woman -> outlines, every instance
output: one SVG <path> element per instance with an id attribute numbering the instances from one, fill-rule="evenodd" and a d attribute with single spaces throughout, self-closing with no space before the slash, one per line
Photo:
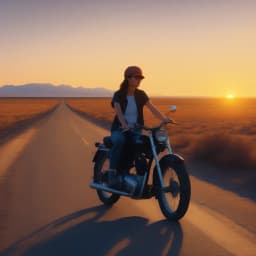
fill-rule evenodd
<path id="1" fill-rule="evenodd" d="M 114 109 L 116 114 L 111 128 L 111 140 L 113 145 L 111 149 L 110 156 L 110 164 L 108 172 L 108 182 L 110 183 L 114 182 L 114 177 L 116 174 L 116 168 L 118 167 L 123 146 L 125 142 L 126 138 L 125 132 L 134 127 L 136 123 L 142 125 L 144 124 L 143 109 L 145 104 L 153 114 L 162 121 L 167 122 L 170 120 L 162 115 L 157 109 L 150 101 L 147 95 L 143 90 L 139 90 L 138 88 L 141 82 L 144 78 L 142 71 L 139 67 L 135 66 L 129 66 L 124 73 L 124 79 L 120 86 L 120 89 L 114 93 L 111 104 Z M 137 137 L 132 137 L 135 139 Z"/>

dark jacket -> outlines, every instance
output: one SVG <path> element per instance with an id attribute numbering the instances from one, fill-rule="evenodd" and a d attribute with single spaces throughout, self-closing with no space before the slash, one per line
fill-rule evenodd
<path id="1" fill-rule="evenodd" d="M 138 114 L 137 123 L 142 125 L 144 124 L 143 109 L 144 106 L 149 99 L 146 93 L 142 90 L 136 89 L 134 94 L 137 107 Z M 111 104 L 114 109 L 114 103 L 117 102 L 120 104 L 122 112 L 123 112 L 124 115 L 127 105 L 127 98 L 121 94 L 120 90 L 119 90 L 114 93 L 111 103 Z M 111 127 L 111 131 L 116 130 L 121 126 L 121 124 L 118 119 L 117 114 L 114 119 Z"/>

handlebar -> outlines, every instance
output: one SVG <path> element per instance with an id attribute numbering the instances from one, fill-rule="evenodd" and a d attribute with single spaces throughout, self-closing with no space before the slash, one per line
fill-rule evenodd
<path id="1" fill-rule="evenodd" d="M 173 120 L 168 121 L 170 122 L 163 122 L 165 121 L 161 122 L 161 123 L 160 125 L 153 127 L 148 127 L 143 125 L 137 124 L 136 123 L 135 128 L 143 129 L 147 131 L 150 131 L 160 129 L 163 125 L 172 124 L 178 124 Z"/>

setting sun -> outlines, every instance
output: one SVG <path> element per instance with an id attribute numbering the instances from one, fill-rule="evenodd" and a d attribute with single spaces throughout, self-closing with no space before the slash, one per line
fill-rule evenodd
<path id="1" fill-rule="evenodd" d="M 225 97 L 228 99 L 233 99 L 235 97 L 231 94 L 230 94 Z"/>

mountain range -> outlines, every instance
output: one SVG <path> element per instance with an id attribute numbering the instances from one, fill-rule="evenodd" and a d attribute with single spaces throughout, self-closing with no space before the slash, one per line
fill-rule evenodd
<path id="1" fill-rule="evenodd" d="M 31 84 L 17 85 L 6 85 L 0 86 L 0 97 L 113 97 L 113 91 L 103 88 L 90 88 L 78 87 L 74 87 L 70 85 L 55 85 L 47 83 L 48 84 L 42 83 L 29 83 Z"/>

